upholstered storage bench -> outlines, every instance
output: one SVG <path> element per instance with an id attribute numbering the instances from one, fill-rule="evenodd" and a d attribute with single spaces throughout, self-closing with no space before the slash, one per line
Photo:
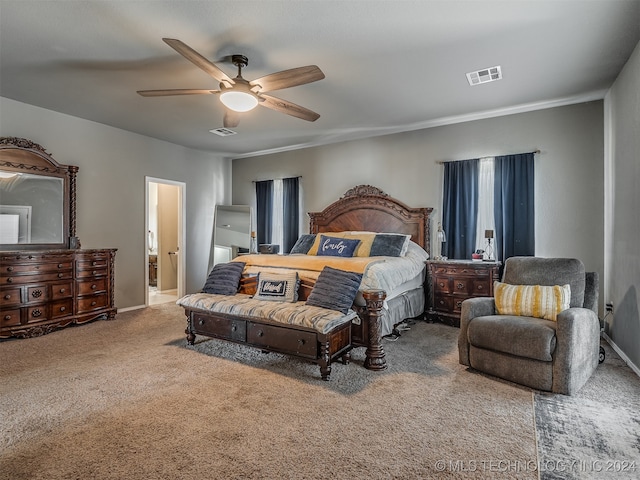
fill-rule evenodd
<path id="1" fill-rule="evenodd" d="M 319 364 L 322 380 L 329 380 L 332 361 L 340 357 L 345 365 L 350 360 L 352 320 L 358 322 L 359 318 L 354 311 L 344 315 L 338 312 L 318 307 L 308 306 L 302 301 L 291 303 L 284 303 L 253 299 L 249 294 L 239 294 L 231 296 L 197 293 L 180 298 L 177 303 L 185 308 L 187 319 L 187 342 L 194 345 L 196 334 L 248 345 L 265 351 L 283 353 Z"/>

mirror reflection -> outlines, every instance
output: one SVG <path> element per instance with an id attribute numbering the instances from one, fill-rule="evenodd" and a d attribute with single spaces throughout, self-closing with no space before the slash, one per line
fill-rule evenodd
<path id="1" fill-rule="evenodd" d="M 0 244 L 52 244 L 64 242 L 64 182 L 62 178 L 0 170 Z"/>
<path id="2" fill-rule="evenodd" d="M 216 205 L 215 210 L 214 222 L 213 249 L 213 265 L 220 263 L 225 263 L 242 254 L 249 253 L 251 242 L 251 210 L 250 206 L 242 205 Z"/>

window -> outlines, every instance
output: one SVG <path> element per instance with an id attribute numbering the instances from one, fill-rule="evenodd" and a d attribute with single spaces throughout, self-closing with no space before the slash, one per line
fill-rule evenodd
<path id="1" fill-rule="evenodd" d="M 300 213 L 303 209 L 301 204 L 302 198 L 300 176 L 290 178 L 270 180 L 256 182 L 256 209 L 257 240 L 258 244 L 271 244 L 280 245 L 280 253 L 288 253 L 298 238 L 301 227 L 300 222 Z"/>
<path id="2" fill-rule="evenodd" d="M 443 255 L 453 259 L 470 259 L 473 251 L 486 248 L 485 230 L 493 230 L 493 239 L 494 259 L 503 261 L 514 255 L 535 255 L 534 208 L 534 152 L 505 156 L 449 162 L 445 163 L 443 197 L 443 227 L 447 236 L 447 241 L 443 247 Z"/>

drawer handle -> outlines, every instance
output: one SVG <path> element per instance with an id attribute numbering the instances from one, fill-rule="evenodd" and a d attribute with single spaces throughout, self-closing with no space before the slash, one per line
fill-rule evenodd
<path id="1" fill-rule="evenodd" d="M 11 315 L 7 315 L 4 317 L 5 321 L 7 321 L 11 320 Z"/>
<path id="2" fill-rule="evenodd" d="M 442 300 L 439 301 L 440 305 L 444 305 L 446 303 Z"/>
<path id="3" fill-rule="evenodd" d="M 204 319 L 200 319 L 198 323 L 199 323 L 200 326 L 203 326 L 205 322 L 205 320 Z"/>
<path id="4" fill-rule="evenodd" d="M 303 339 L 299 339 L 298 342 L 299 345 L 301 346 L 305 345 L 306 341 Z"/>
<path id="5" fill-rule="evenodd" d="M 29 259 L 33 259 L 33 256 L 32 255 L 28 255 L 27 259 L 28 258 Z"/>
<path id="6" fill-rule="evenodd" d="M 9 266 L 7 269 L 7 271 L 11 272 L 15 269 L 11 266 Z"/>
<path id="7" fill-rule="evenodd" d="M 463 301 L 457 301 L 456 304 L 456 306 L 461 308 L 462 302 Z"/>
<path id="8" fill-rule="evenodd" d="M 58 273 L 58 278 L 62 278 L 64 275 L 63 273 Z"/>
<path id="9" fill-rule="evenodd" d="M 38 309 L 36 309 L 32 311 L 32 317 L 36 318 L 41 316 L 42 315 L 42 311 Z"/>
<path id="10" fill-rule="evenodd" d="M 8 278 L 7 279 L 7 283 L 13 283 L 13 279 L 10 277 Z"/>
<path id="11" fill-rule="evenodd" d="M 237 327 L 234 323 L 234 325 L 232 325 L 231 330 L 233 332 L 237 331 Z"/>
<path id="12" fill-rule="evenodd" d="M 59 293 L 64 294 L 66 290 L 65 288 L 61 288 L 59 291 Z"/>
<path id="13" fill-rule="evenodd" d="M 63 268 L 63 264 L 58 264 L 58 268 Z"/>
<path id="14" fill-rule="evenodd" d="M 60 312 L 64 312 L 66 309 L 67 308 L 63 306 L 61 307 L 60 308 Z"/>
<path id="15" fill-rule="evenodd" d="M 6 294 L 4 297 L 5 300 L 9 300 L 11 299 L 11 295 L 10 294 Z"/>
<path id="16" fill-rule="evenodd" d="M 438 284 L 440 287 L 444 287 L 444 284 L 445 283 L 441 282 Z"/>
<path id="17" fill-rule="evenodd" d="M 483 288 L 483 285 L 478 285 L 477 288 L 479 290 L 483 290 L 484 286 Z"/>
<path id="18" fill-rule="evenodd" d="M 91 304 L 91 306 L 95 306 L 97 302 L 96 301 L 92 301 Z"/>
<path id="19" fill-rule="evenodd" d="M 97 273 L 97 271 L 93 270 L 92 273 L 92 275 L 96 275 Z"/>
<path id="20" fill-rule="evenodd" d="M 464 284 L 462 283 L 458 283 L 457 286 L 458 289 L 460 290 L 464 288 Z"/>
<path id="21" fill-rule="evenodd" d="M 97 262 L 95 261 L 93 261 L 91 265 L 93 266 L 97 265 Z"/>
<path id="22" fill-rule="evenodd" d="M 257 332 L 257 336 L 259 337 L 263 337 L 264 336 L 264 332 L 262 330 L 258 330 Z"/>
<path id="23" fill-rule="evenodd" d="M 34 290 L 31 295 L 35 298 L 38 298 L 42 296 L 42 291 L 40 290 Z"/>
<path id="24" fill-rule="evenodd" d="M 91 287 L 92 290 L 94 290 L 98 287 L 97 286 L 96 284 L 92 284 Z"/>

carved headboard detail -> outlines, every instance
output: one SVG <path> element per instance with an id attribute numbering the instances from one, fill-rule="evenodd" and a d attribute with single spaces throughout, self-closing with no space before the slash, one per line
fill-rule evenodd
<path id="1" fill-rule="evenodd" d="M 349 231 L 361 231 L 384 232 L 410 234 L 412 240 L 430 253 L 430 226 L 429 217 L 433 209 L 429 207 L 411 208 L 376 187 L 369 185 L 359 185 L 348 190 L 340 199 L 328 206 L 322 212 L 310 212 L 310 233 Z"/>

